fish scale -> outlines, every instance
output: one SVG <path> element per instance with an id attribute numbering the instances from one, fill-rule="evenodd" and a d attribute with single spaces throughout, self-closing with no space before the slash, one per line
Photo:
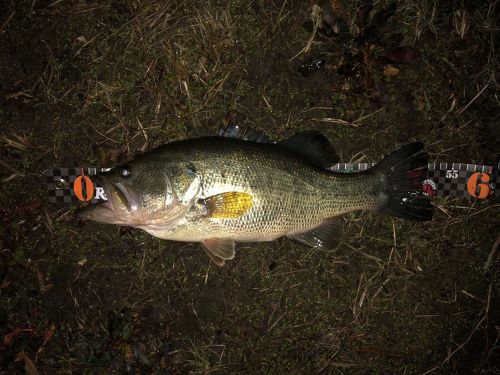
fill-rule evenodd
<path id="1" fill-rule="evenodd" d="M 175 232 L 169 234 L 171 239 L 191 238 L 195 240 L 204 237 L 209 232 L 215 237 L 234 237 L 239 241 L 271 240 L 289 233 L 297 232 L 321 224 L 325 219 L 358 209 L 372 208 L 378 201 L 366 188 L 372 184 L 373 178 L 363 175 L 352 176 L 336 174 L 315 168 L 297 158 L 286 149 L 274 145 L 249 142 L 232 139 L 224 143 L 224 149 L 217 148 L 219 142 L 226 139 L 216 138 L 210 148 L 205 146 L 203 152 L 197 151 L 190 159 L 196 170 L 202 177 L 203 197 L 214 195 L 226 191 L 236 191 L 247 192 L 253 195 L 254 205 L 246 214 L 237 219 L 202 219 L 194 223 L 187 222 L 178 227 Z M 185 152 L 188 159 L 190 149 L 186 146 Z"/>

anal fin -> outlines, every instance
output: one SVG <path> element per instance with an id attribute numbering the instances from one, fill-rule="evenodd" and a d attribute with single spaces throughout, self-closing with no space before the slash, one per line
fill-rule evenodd
<path id="1" fill-rule="evenodd" d="M 343 231 L 339 221 L 337 220 L 330 219 L 324 221 L 322 224 L 314 228 L 303 232 L 288 234 L 287 237 L 303 245 L 315 248 L 333 248 L 339 243 L 343 235 Z"/>
<path id="2" fill-rule="evenodd" d="M 232 239 L 211 238 L 209 239 L 204 239 L 201 243 L 205 251 L 209 257 L 215 264 L 219 266 L 223 266 L 226 260 L 234 259 L 235 255 L 235 243 Z"/>

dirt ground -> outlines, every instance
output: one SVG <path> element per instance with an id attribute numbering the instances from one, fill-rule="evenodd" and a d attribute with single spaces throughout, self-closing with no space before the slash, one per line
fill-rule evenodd
<path id="1" fill-rule="evenodd" d="M 138 230 L 94 223 L 81 225 L 74 220 L 75 207 L 48 205 L 43 170 L 57 166 L 107 166 L 168 141 L 211 134 L 231 123 L 251 126 L 278 140 L 304 129 L 320 130 L 331 140 L 343 161 L 376 161 L 409 141 L 423 141 L 432 161 L 491 164 L 500 159 L 497 40 L 498 1 L 462 1 L 412 0 L 384 1 L 338 0 L 126 1 L 2 0 L 0 10 L 0 374 L 200 374 L 217 373 L 288 374 L 500 374 L 499 202 L 449 198 L 435 199 L 436 211 L 433 221 L 420 224 L 361 211 L 339 219 L 346 233 L 336 250 L 310 250 L 283 239 L 274 242 L 239 245 L 236 258 L 222 268 L 212 265 L 198 244 L 161 241 Z"/>

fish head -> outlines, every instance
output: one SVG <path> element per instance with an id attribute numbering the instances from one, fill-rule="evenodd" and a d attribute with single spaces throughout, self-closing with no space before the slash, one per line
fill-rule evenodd
<path id="1" fill-rule="evenodd" d="M 90 205 L 79 210 L 77 214 L 79 219 L 115 224 L 139 227 L 158 226 L 165 228 L 173 226 L 182 219 L 197 198 L 201 185 L 200 178 L 192 164 L 188 162 L 165 162 L 140 158 L 134 161 L 118 166 L 96 176 L 96 183 L 103 188 L 107 198 L 107 202 Z"/>

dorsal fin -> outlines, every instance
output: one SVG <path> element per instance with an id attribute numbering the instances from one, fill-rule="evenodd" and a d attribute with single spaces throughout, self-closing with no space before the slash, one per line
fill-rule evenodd
<path id="1" fill-rule="evenodd" d="M 324 135 L 316 131 L 305 131 L 307 132 L 298 133 L 290 138 L 281 141 L 278 143 L 285 146 L 295 154 L 307 160 L 318 167 L 328 169 L 334 164 L 338 163 L 340 160 L 329 141 Z"/>
<path id="2" fill-rule="evenodd" d="M 274 143 L 270 139 L 264 132 L 260 131 L 256 131 L 255 129 L 247 127 L 236 125 L 230 125 L 223 129 L 219 129 L 218 135 L 222 137 L 236 138 L 249 141 L 261 143 Z"/>

